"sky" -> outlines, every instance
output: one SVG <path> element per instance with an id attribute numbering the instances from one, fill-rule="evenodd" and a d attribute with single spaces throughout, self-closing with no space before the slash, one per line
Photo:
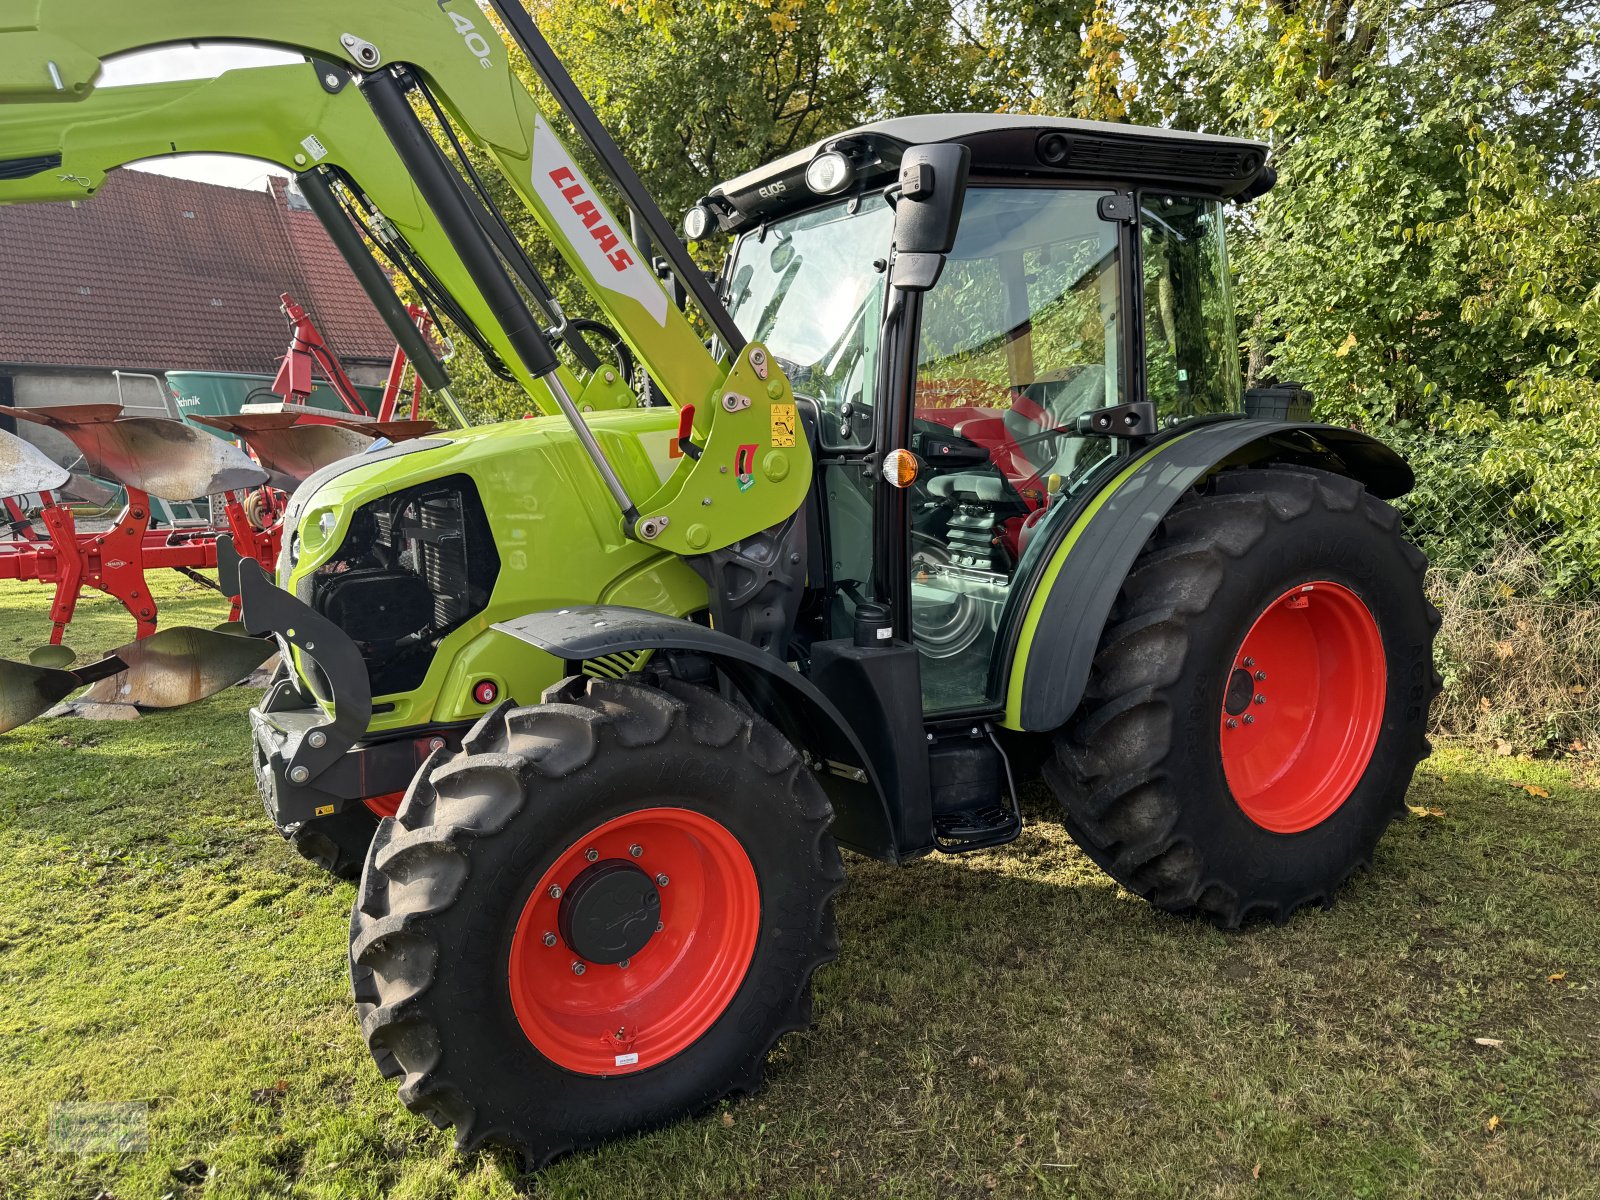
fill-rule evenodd
<path id="1" fill-rule="evenodd" d="M 97 87 L 110 87 L 186 79 L 209 78 L 231 69 L 274 65 L 302 61 L 301 56 L 288 52 L 252 46 L 209 43 L 203 47 L 176 47 L 128 53 L 106 61 Z M 131 168 L 175 177 L 250 189 L 260 188 L 269 176 L 288 177 L 289 171 L 258 160 L 219 155 L 187 155 L 150 161 Z"/>

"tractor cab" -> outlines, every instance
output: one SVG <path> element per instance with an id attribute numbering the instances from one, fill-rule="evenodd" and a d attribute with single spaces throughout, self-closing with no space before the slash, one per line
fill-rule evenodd
<path id="1" fill-rule="evenodd" d="M 688 216 L 689 233 L 718 225 L 738 235 L 721 274 L 723 298 L 744 336 L 768 346 L 811 411 L 819 484 L 814 493 L 825 552 L 812 558 L 816 638 L 848 636 L 862 594 L 897 596 L 919 652 L 924 706 L 930 716 L 993 709 L 1005 684 L 995 642 L 1014 607 L 1086 498 L 1152 439 L 1200 419 L 1241 412 L 1241 382 L 1223 231 L 1223 204 L 1263 193 L 1273 182 L 1263 145 L 1221 137 L 1056 118 L 961 115 L 900 118 L 855 128 L 716 187 Z M 904 279 L 906 209 L 931 206 L 954 231 L 938 266 Z M 910 448 L 891 481 L 874 466 L 896 445 Z M 928 150 L 945 150 L 945 170 L 930 169 Z"/>

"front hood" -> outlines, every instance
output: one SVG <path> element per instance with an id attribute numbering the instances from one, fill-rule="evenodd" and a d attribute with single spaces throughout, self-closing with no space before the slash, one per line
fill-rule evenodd
<path id="1" fill-rule="evenodd" d="M 292 590 L 293 577 L 302 577 L 331 555 L 343 540 L 350 515 L 364 503 L 432 480 L 460 473 L 473 479 L 495 522 L 537 519 L 549 506 L 550 488 L 596 496 L 587 506 L 599 534 L 608 542 L 622 537 L 621 518 L 566 418 L 548 415 L 407 441 L 337 461 L 309 476 L 290 497 L 284 523 L 286 535 L 278 572 L 280 585 Z M 677 423 L 674 409 L 662 407 L 588 415 L 587 423 L 630 492 L 641 501 L 658 489 L 674 467 L 670 454 Z"/>

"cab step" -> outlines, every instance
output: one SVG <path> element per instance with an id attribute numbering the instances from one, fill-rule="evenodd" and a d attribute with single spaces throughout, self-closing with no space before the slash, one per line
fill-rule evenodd
<path id="1" fill-rule="evenodd" d="M 939 851 L 951 854 L 968 853 L 1010 843 L 1021 833 L 1022 821 L 1011 770 L 1003 749 L 988 724 L 951 732 L 929 733 L 929 762 L 933 809 L 934 842 Z"/>
<path id="2" fill-rule="evenodd" d="M 945 853 L 965 853 L 1005 844 L 1015 840 L 1022 828 L 1021 818 L 1015 810 L 998 803 L 984 808 L 936 814 L 934 818 L 935 841 L 939 850 Z"/>

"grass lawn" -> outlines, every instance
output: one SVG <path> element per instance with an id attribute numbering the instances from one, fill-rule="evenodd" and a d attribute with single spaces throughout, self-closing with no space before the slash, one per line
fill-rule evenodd
<path id="1" fill-rule="evenodd" d="M 246 764 L 248 691 L 236 689 L 196 707 L 130 722 L 37 721 L 0 741 L 0 1197 L 134 1197 L 887 1196 L 1594 1196 L 1600 1187 L 1600 793 L 1560 766 L 1443 749 L 1421 768 L 1406 818 L 1331 911 L 1303 913 L 1288 926 L 1230 935 L 1160 914 L 1121 891 L 1074 849 L 1035 790 L 1024 836 L 1003 851 L 891 869 L 853 857 L 840 909 L 843 957 L 817 979 L 816 1028 L 781 1045 L 761 1095 L 676 1127 L 571 1158 L 532 1180 L 499 1155 L 460 1159 L 445 1136 L 405 1112 L 370 1063 L 349 1012 L 345 929 L 353 891 L 299 860 L 264 822 Z M 149 1102 L 149 1146 L 142 1154 L 78 1156 L 49 1147 L 49 1107 L 64 1100 Z M 39 589 L 0 589 L 0 654 L 18 656 L 44 629 Z M 102 604 L 85 604 L 80 649 L 116 645 L 132 625 Z M 212 597 L 163 592 L 169 619 L 217 617 Z"/>

